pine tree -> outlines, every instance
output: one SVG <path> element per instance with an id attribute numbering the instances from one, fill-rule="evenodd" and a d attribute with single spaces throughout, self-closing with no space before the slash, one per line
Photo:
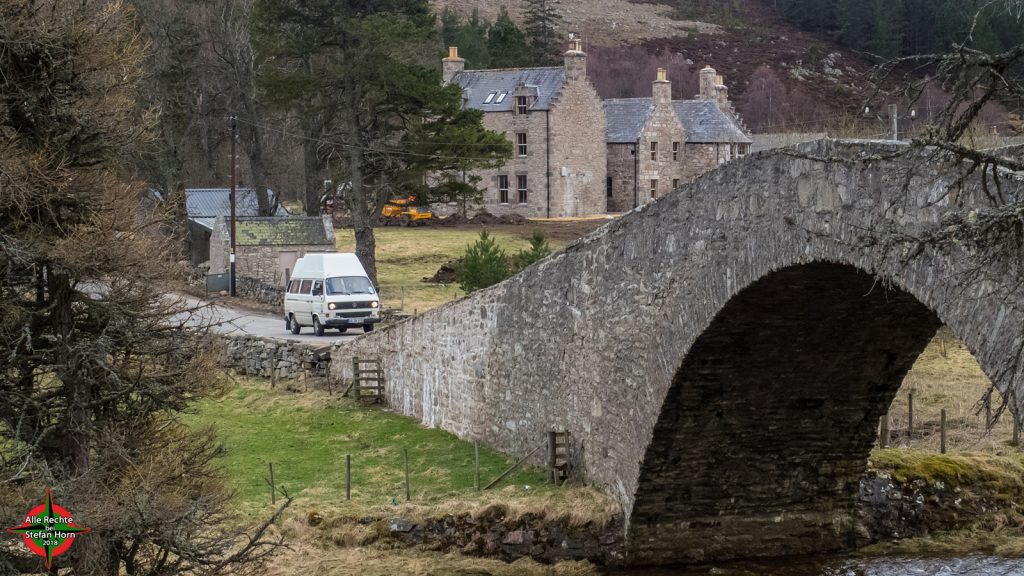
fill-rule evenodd
<path id="1" fill-rule="evenodd" d="M 521 250 L 513 259 L 515 271 L 518 272 L 533 264 L 545 258 L 551 254 L 551 250 L 544 234 L 540 229 L 534 230 L 530 238 L 530 248 L 527 250 Z"/>
<path id="2" fill-rule="evenodd" d="M 528 42 L 530 64 L 534 66 L 545 66 L 556 65 L 560 62 L 561 46 L 559 28 L 562 21 L 561 17 L 557 11 L 558 0 L 528 0 L 524 19 L 526 35 Z"/>
<path id="3" fill-rule="evenodd" d="M 453 45 L 459 46 L 460 55 L 466 60 L 466 68 L 471 69 L 489 69 L 491 60 L 487 38 L 490 24 L 480 16 L 478 9 L 474 8 L 470 16 L 465 23 L 461 25 L 456 35 L 456 41 Z"/>
<path id="4" fill-rule="evenodd" d="M 491 27 L 488 36 L 488 47 L 491 60 L 490 66 L 494 68 L 507 68 L 528 66 L 530 62 L 529 50 L 525 34 L 515 24 L 511 19 L 506 7 L 502 6 L 495 22 Z"/>
<path id="5" fill-rule="evenodd" d="M 478 240 L 467 248 L 461 265 L 457 274 L 457 279 L 462 290 L 468 293 L 494 285 L 509 277 L 509 259 L 505 251 L 499 248 L 494 240 L 487 231 L 483 229 Z"/>

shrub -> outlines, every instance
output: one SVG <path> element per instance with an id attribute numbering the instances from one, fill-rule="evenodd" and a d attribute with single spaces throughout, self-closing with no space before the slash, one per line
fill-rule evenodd
<path id="1" fill-rule="evenodd" d="M 487 231 L 482 230 L 478 241 L 467 247 L 462 263 L 457 274 L 457 279 L 461 288 L 467 293 L 491 286 L 500 282 L 509 277 L 510 273 L 509 259 L 505 251 L 499 248 L 494 240 Z"/>

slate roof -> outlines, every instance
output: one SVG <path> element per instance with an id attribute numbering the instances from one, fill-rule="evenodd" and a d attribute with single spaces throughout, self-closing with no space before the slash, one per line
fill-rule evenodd
<path id="1" fill-rule="evenodd" d="M 294 216 L 286 218 L 274 217 L 252 217 L 236 219 L 236 241 L 238 245 L 249 246 L 323 245 L 334 245 L 334 241 L 327 238 L 323 221 L 320 217 L 309 217 Z"/>
<path id="2" fill-rule="evenodd" d="M 632 143 L 638 140 L 647 121 L 654 109 L 653 98 L 627 98 L 625 99 L 610 99 L 604 101 L 605 105 L 607 121 L 606 136 L 607 143 Z"/>
<path id="3" fill-rule="evenodd" d="M 687 135 L 687 142 L 694 143 L 751 143 L 750 139 L 740 128 L 731 116 L 723 112 L 715 102 L 707 100 L 684 100 L 672 102 L 676 112 L 682 123 Z"/>
<path id="4" fill-rule="evenodd" d="M 686 132 L 688 143 L 751 143 L 750 139 L 731 116 L 722 111 L 715 102 L 704 100 L 673 101 L 673 106 Z M 605 99 L 607 122 L 606 143 L 630 143 L 638 140 L 646 123 L 654 109 L 653 98 Z"/>
<path id="5" fill-rule="evenodd" d="M 189 217 L 193 219 L 202 218 L 213 218 L 230 215 L 230 188 L 190 188 L 186 191 L 186 206 Z M 236 193 L 236 217 L 258 216 L 258 205 L 254 189 L 250 188 L 237 188 Z M 289 212 L 282 206 L 278 205 L 276 213 L 277 216 L 287 216 Z M 276 194 L 270 190 L 270 199 L 273 204 L 277 202 Z"/>
<path id="6" fill-rule="evenodd" d="M 467 70 L 457 73 L 452 80 L 452 84 L 457 84 L 462 88 L 467 107 L 488 112 L 504 111 L 512 111 L 515 99 L 512 93 L 520 83 L 537 90 L 537 98 L 530 110 L 549 110 L 555 94 L 560 91 L 566 80 L 564 67 L 547 67 L 545 68 L 529 68 L 478 70 Z M 492 92 L 496 93 L 490 104 L 484 102 Z M 506 93 L 501 103 L 497 101 L 502 93 Z"/>

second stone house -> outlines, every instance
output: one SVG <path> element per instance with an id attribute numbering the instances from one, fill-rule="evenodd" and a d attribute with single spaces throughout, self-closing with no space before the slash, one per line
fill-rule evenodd
<path id="1" fill-rule="evenodd" d="M 746 155 L 749 151 L 751 142 L 729 101 L 724 81 L 713 68 L 707 67 L 700 71 L 700 93 L 694 100 L 671 100 L 671 84 L 664 69 L 659 69 L 652 85 L 652 98 L 606 99 L 607 178 L 606 183 L 607 209 L 612 212 L 626 211 L 656 199 L 728 161 Z"/>
<path id="2" fill-rule="evenodd" d="M 455 47 L 449 48 L 449 56 L 443 60 L 443 81 L 462 87 L 464 106 L 483 111 L 483 127 L 505 134 L 513 145 L 513 156 L 501 169 L 477 171 L 485 188 L 484 207 L 490 213 L 499 215 L 516 214 L 534 218 L 584 216 L 606 212 L 605 184 L 606 176 L 605 117 L 602 101 L 586 75 L 586 57 L 579 38 L 573 38 L 564 57 L 564 66 L 556 67 L 479 70 L 467 70 Z"/>

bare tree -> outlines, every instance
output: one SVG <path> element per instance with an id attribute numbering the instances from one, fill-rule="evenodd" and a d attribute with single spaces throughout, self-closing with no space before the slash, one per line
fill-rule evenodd
<path id="1" fill-rule="evenodd" d="M 154 120 L 135 107 L 143 82 L 146 52 L 127 7 L 113 0 L 43 1 L 0 0 L 0 399 L 0 516 L 12 526 L 50 485 L 94 530 L 61 559 L 76 574 L 145 574 L 215 573 L 244 568 L 281 544 L 265 537 L 265 527 L 251 538 L 223 527 L 230 497 L 210 463 L 221 451 L 210 432 L 193 433 L 177 417 L 190 403 L 220 386 L 210 375 L 212 358 L 203 323 L 190 321 L 191 311 L 163 293 L 175 273 L 173 239 L 158 232 L 171 216 L 142 209 L 141 187 L 124 169 L 137 150 L 152 142 Z M 45 565 L 8 540 L 0 544 L 0 570 L 40 574 Z"/>

